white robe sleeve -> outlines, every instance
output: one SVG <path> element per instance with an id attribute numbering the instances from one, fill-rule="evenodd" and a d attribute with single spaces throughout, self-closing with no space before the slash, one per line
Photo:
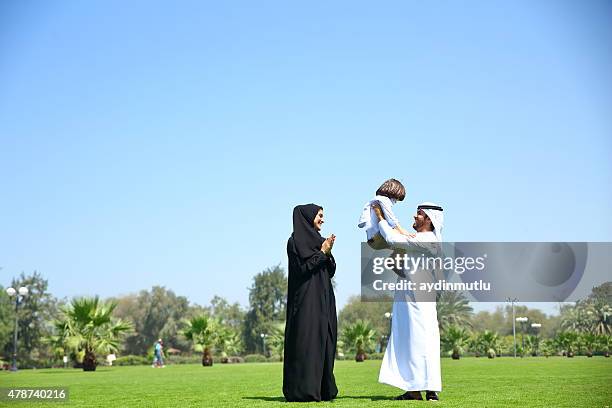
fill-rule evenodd
<path id="1" fill-rule="evenodd" d="M 378 225 L 381 234 L 387 243 L 394 249 L 426 250 L 433 253 L 437 253 L 435 243 L 420 234 L 416 234 L 414 238 L 401 234 L 390 226 L 386 220 L 381 220 Z"/>

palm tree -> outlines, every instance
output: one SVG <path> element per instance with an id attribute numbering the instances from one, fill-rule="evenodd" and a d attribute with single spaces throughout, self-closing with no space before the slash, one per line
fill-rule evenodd
<path id="1" fill-rule="evenodd" d="M 106 354 L 116 352 L 120 344 L 120 338 L 133 327 L 129 323 L 111 318 L 113 311 L 118 304 L 114 302 L 103 303 L 97 296 L 93 298 L 74 298 L 69 305 L 63 308 L 61 320 L 55 322 L 57 334 L 54 340 L 56 344 L 63 343 L 68 348 L 78 353 L 83 352 L 83 371 L 95 371 L 97 363 L 96 354 Z"/>
<path id="2" fill-rule="evenodd" d="M 443 331 L 446 327 L 451 325 L 462 326 L 470 328 L 472 327 L 470 319 L 473 313 L 473 309 L 463 294 L 459 292 L 443 291 L 438 293 L 436 303 L 437 311 L 440 330 Z"/>
<path id="3" fill-rule="evenodd" d="M 217 328 L 215 347 L 220 353 L 222 363 L 229 363 L 229 355 L 236 355 L 240 353 L 243 347 L 241 337 L 239 333 L 231 327 L 218 325 Z"/>
<path id="4" fill-rule="evenodd" d="M 482 355 L 481 354 L 483 347 L 481 343 L 481 339 L 479 335 L 478 334 L 474 334 L 469 338 L 468 342 L 468 346 L 470 350 L 474 352 L 474 356 L 478 358 Z"/>
<path id="5" fill-rule="evenodd" d="M 586 348 L 586 356 L 588 357 L 592 357 L 593 355 L 593 350 L 597 347 L 598 339 L 596 335 L 592 333 L 583 333 L 580 337 L 581 344 Z"/>
<path id="6" fill-rule="evenodd" d="M 553 339 L 547 339 L 541 342 L 540 350 L 545 357 L 547 358 L 551 355 L 555 353 L 556 351 L 555 343 Z"/>
<path id="7" fill-rule="evenodd" d="M 478 335 L 476 343 L 478 348 L 491 359 L 496 356 L 496 350 L 498 350 L 500 346 L 500 339 L 498 334 L 490 331 L 486 329 L 484 332 Z"/>
<path id="8" fill-rule="evenodd" d="M 604 299 L 596 299 L 576 302 L 575 307 L 569 307 L 563 311 L 562 326 L 565 330 L 580 332 L 590 332 L 598 335 L 607 334 L 612 334 L 612 308 L 608 302 Z"/>
<path id="9" fill-rule="evenodd" d="M 366 352 L 371 350 L 375 343 L 376 333 L 368 321 L 358 320 L 356 322 L 348 325 L 342 330 L 343 343 L 356 352 L 355 359 L 358 362 L 363 362 L 367 357 Z"/>
<path id="10" fill-rule="evenodd" d="M 603 353 L 604 357 L 609 358 L 610 356 L 610 350 L 612 347 L 612 336 L 608 335 L 599 335 L 598 337 L 597 335 L 598 342 L 598 346 Z"/>
<path id="11" fill-rule="evenodd" d="M 537 356 L 540 346 L 541 340 L 538 336 L 530 335 L 525 339 L 526 347 L 526 349 L 530 351 L 532 356 Z"/>
<path id="12" fill-rule="evenodd" d="M 52 350 L 54 356 L 58 359 L 60 359 L 67 354 L 71 350 L 68 350 L 66 343 L 67 328 L 65 320 L 55 320 L 53 323 L 54 329 L 51 335 L 43 338 L 42 342 L 50 346 Z"/>
<path id="13" fill-rule="evenodd" d="M 586 306 L 585 308 L 584 303 L 579 301 L 576 305 L 572 307 L 570 306 L 565 309 L 562 316 L 561 326 L 565 331 L 580 332 L 588 331 L 591 327 L 591 318 L 587 313 Z"/>
<path id="14" fill-rule="evenodd" d="M 601 335 L 612 334 L 612 307 L 603 300 L 597 300 L 585 305 L 586 313 L 590 318 L 590 325 L 591 323 L 590 331 L 597 335 Z"/>
<path id="15" fill-rule="evenodd" d="M 285 322 L 277 322 L 272 324 L 269 330 L 269 340 L 270 347 L 274 352 L 274 354 L 278 355 L 280 361 L 283 361 L 284 347 L 284 334 Z"/>
<path id="16" fill-rule="evenodd" d="M 182 331 L 185 338 L 193 343 L 193 349 L 197 352 L 202 352 L 202 366 L 213 366 L 213 360 L 211 352 L 211 347 L 216 343 L 217 339 L 218 323 L 214 318 L 204 315 L 192 317 L 187 323 L 187 327 Z"/>
<path id="17" fill-rule="evenodd" d="M 442 343 L 443 349 L 449 353 L 454 360 L 458 360 L 463 352 L 470 338 L 470 335 L 467 330 L 461 327 L 455 325 L 447 326 L 442 335 Z"/>
<path id="18" fill-rule="evenodd" d="M 566 356 L 570 358 L 574 357 L 574 351 L 578 343 L 579 337 L 578 333 L 572 332 L 566 331 L 568 332 L 561 332 L 556 335 L 555 341 L 559 347 L 564 351 Z"/>

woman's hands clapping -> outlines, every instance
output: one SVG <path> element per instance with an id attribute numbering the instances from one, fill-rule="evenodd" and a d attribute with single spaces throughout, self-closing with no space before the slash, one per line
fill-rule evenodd
<path id="1" fill-rule="evenodd" d="M 325 253 L 326 255 L 330 255 L 335 241 L 336 237 L 333 233 L 330 237 L 326 238 L 321 247 L 321 251 Z"/>

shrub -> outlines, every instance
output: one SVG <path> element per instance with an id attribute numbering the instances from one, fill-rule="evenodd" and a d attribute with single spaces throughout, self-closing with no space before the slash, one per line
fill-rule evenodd
<path id="1" fill-rule="evenodd" d="M 278 362 L 282 361 L 282 360 L 281 356 L 277 355 L 272 355 L 269 357 L 267 357 L 267 361 L 270 362 Z"/>
<path id="2" fill-rule="evenodd" d="M 229 357 L 229 363 L 235 364 L 236 363 L 243 363 L 245 362 L 244 358 L 243 358 L 239 356 L 233 356 Z"/>
<path id="3" fill-rule="evenodd" d="M 202 364 L 202 355 L 198 354 L 193 354 L 195 355 L 185 355 L 180 356 L 178 355 L 166 357 L 165 361 L 170 364 Z"/>
<path id="4" fill-rule="evenodd" d="M 368 355 L 367 358 L 371 360 L 382 360 L 384 356 L 384 353 L 372 353 Z"/>
<path id="5" fill-rule="evenodd" d="M 266 362 L 266 357 L 260 354 L 249 354 L 244 357 L 244 361 L 247 363 L 255 363 Z"/>
<path id="6" fill-rule="evenodd" d="M 151 360 L 148 360 L 146 357 L 134 355 L 125 355 L 127 356 L 118 357 L 113 363 L 113 365 L 120 366 L 146 365 L 151 364 Z"/>

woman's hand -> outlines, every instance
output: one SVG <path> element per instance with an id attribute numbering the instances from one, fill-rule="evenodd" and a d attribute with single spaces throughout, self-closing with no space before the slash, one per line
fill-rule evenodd
<path id="1" fill-rule="evenodd" d="M 333 233 L 331 236 L 326 239 L 323 243 L 321 247 L 321 251 L 328 255 L 330 254 L 334 244 L 336 236 Z"/>

